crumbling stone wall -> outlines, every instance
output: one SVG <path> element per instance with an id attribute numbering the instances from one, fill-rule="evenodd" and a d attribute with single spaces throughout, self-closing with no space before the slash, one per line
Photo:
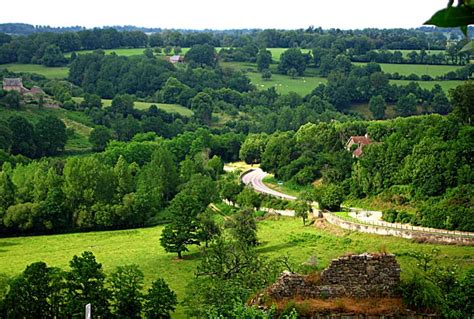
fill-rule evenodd
<path id="1" fill-rule="evenodd" d="M 267 292 L 269 296 L 274 299 L 291 298 L 298 296 L 304 298 L 323 298 L 346 297 L 364 298 L 369 297 L 392 297 L 397 295 L 396 288 L 400 281 L 400 268 L 393 254 L 360 254 L 341 257 L 332 261 L 329 267 L 322 272 L 319 280 L 314 280 L 302 275 L 287 272 L 283 273 L 276 283 L 269 287 Z"/>

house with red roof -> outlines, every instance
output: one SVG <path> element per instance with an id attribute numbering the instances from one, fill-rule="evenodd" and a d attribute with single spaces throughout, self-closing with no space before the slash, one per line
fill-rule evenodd
<path id="1" fill-rule="evenodd" d="M 353 157 L 360 157 L 362 154 L 362 150 L 365 145 L 368 145 L 372 143 L 367 133 L 363 136 L 351 136 L 346 144 L 346 149 L 350 151 L 353 150 Z M 354 145 L 358 146 L 354 149 L 353 145 Z"/>

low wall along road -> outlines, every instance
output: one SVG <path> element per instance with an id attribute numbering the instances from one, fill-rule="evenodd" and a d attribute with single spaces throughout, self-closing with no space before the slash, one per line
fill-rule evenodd
<path id="1" fill-rule="evenodd" d="M 363 220 L 364 215 L 359 213 L 354 214 L 354 212 L 363 212 L 363 210 L 356 208 L 349 208 L 353 217 L 349 220 L 344 219 L 331 213 L 324 213 L 324 216 L 329 223 L 333 224 L 345 229 L 361 232 L 382 235 L 388 235 L 410 239 L 414 239 L 422 241 L 426 241 L 453 244 L 457 244 L 474 245 L 474 233 L 468 232 L 451 231 L 442 229 L 438 229 L 384 222 L 385 221 Z M 291 200 L 296 200 L 296 197 L 276 191 L 270 188 L 263 183 L 263 179 L 268 174 L 259 168 L 246 171 L 241 175 L 241 179 L 244 184 L 252 188 L 257 192 L 284 199 Z M 285 216 L 294 216 L 294 212 L 290 211 L 285 211 Z M 381 212 L 374 211 L 370 214 L 378 215 L 382 213 Z M 357 221 L 359 214 L 362 220 L 359 224 Z"/>

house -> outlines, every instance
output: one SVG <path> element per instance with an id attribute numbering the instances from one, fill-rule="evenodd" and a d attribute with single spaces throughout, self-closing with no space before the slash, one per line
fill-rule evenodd
<path id="1" fill-rule="evenodd" d="M 21 78 L 4 78 L 3 81 L 3 90 L 6 91 L 16 91 L 20 93 L 27 93 L 29 90 L 24 87 Z"/>
<path id="2" fill-rule="evenodd" d="M 368 145 L 372 143 L 367 133 L 363 136 L 351 136 L 346 144 L 346 149 L 350 151 L 354 150 L 353 151 L 353 157 L 360 157 L 362 154 L 362 148 L 366 145 Z M 353 145 L 354 145 L 358 146 L 353 150 L 353 149 Z"/>
<path id="3" fill-rule="evenodd" d="M 184 57 L 179 55 L 175 55 L 168 57 L 168 61 L 173 64 L 182 63 L 184 63 Z"/>

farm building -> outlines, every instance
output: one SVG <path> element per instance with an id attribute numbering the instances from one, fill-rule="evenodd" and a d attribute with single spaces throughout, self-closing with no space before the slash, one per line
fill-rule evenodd
<path id="1" fill-rule="evenodd" d="M 363 136 L 351 136 L 346 144 L 346 149 L 350 151 L 351 150 L 353 149 L 353 145 L 357 145 L 357 147 L 353 152 L 353 157 L 360 157 L 362 154 L 362 148 L 366 145 L 368 145 L 372 143 L 367 133 Z"/>
<path id="2" fill-rule="evenodd" d="M 3 81 L 3 90 L 6 91 L 16 91 L 20 93 L 27 93 L 29 90 L 24 87 L 21 78 L 4 78 Z"/>
<path id="3" fill-rule="evenodd" d="M 174 55 L 169 57 L 168 56 L 168 61 L 172 63 L 172 64 L 183 63 L 184 63 L 184 57 L 179 55 Z"/>

